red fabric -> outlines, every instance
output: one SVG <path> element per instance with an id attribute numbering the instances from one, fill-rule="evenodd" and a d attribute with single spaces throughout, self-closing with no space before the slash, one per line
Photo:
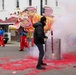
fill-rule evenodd
<path id="1" fill-rule="evenodd" d="M 1 36 L 0 37 L 0 46 L 3 45 L 1 46 L 5 46 L 3 38 L 5 37 Z"/>
<path id="2" fill-rule="evenodd" d="M 76 52 L 72 52 L 67 54 L 61 55 L 64 57 L 60 60 L 48 60 L 44 59 L 43 61 L 48 64 L 47 65 L 47 66 L 44 67 L 47 69 L 43 70 L 37 70 L 36 67 L 37 62 L 38 58 L 33 58 L 35 57 L 28 56 L 24 59 L 16 60 L 12 61 L 9 60 L 14 59 L 14 57 L 10 56 L 10 58 L 8 57 L 4 57 L 0 58 L 0 61 L 6 62 L 4 63 L 0 63 L 0 69 L 5 71 L 5 70 L 10 72 L 10 74 L 12 70 L 13 72 L 11 73 L 16 72 L 17 75 L 17 72 L 22 71 L 29 69 L 27 73 L 23 74 L 26 75 L 40 75 L 40 73 L 43 73 L 44 71 L 44 73 L 48 71 L 56 70 L 63 71 L 61 70 L 65 69 L 69 70 L 71 68 L 72 69 L 76 69 L 76 64 L 75 66 L 76 62 Z M 0 75 L 4 75 L 4 73 L 2 72 L 0 72 Z M 76 75 L 76 74 L 72 74 L 72 75 Z M 24 56 L 22 57 L 24 58 Z"/>
<path id="3" fill-rule="evenodd" d="M 22 49 L 23 51 L 24 47 L 29 47 L 29 46 L 26 36 L 21 36 L 20 39 L 20 49 Z"/>
<path id="4" fill-rule="evenodd" d="M 32 38 L 31 45 L 32 46 L 34 46 L 34 38 Z"/>

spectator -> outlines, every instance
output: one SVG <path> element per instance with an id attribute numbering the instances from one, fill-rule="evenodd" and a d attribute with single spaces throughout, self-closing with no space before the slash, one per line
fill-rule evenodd
<path id="1" fill-rule="evenodd" d="M 4 34 L 4 29 L 3 31 L 2 27 L 0 27 L 0 47 L 2 45 L 4 48 L 5 46 L 3 34 Z"/>
<path id="2" fill-rule="evenodd" d="M 36 67 L 36 69 L 44 69 L 46 68 L 41 66 L 43 65 L 48 65 L 45 63 L 43 63 L 43 59 L 42 61 L 44 54 L 44 50 L 43 45 L 45 42 L 47 38 L 47 36 L 45 36 L 44 31 L 44 27 L 46 23 L 46 17 L 44 16 L 42 17 L 41 17 L 40 21 L 36 23 L 33 25 L 35 29 L 34 32 L 34 42 L 36 46 L 37 46 L 39 50 L 39 54 L 38 63 Z"/>

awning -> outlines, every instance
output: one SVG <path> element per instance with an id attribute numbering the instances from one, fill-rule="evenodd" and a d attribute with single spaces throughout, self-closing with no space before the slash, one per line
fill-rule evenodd
<path id="1" fill-rule="evenodd" d="M 19 19 L 15 17 L 11 17 L 7 19 L 8 20 L 2 21 L 0 23 L 0 25 L 10 25 L 15 23 L 15 22 Z"/>
<path id="2" fill-rule="evenodd" d="M 4 20 L 0 19 L 0 23 L 1 22 Z"/>

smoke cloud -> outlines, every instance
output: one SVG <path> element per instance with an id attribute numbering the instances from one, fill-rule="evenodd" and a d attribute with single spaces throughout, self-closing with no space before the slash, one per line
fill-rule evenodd
<path id="1" fill-rule="evenodd" d="M 58 0 L 59 3 L 65 7 L 65 14 L 62 15 L 58 18 L 56 18 L 54 24 L 52 25 L 52 29 L 54 33 L 54 39 L 58 38 L 61 39 L 61 49 L 62 53 L 67 52 L 75 51 L 76 47 L 76 9 L 75 11 L 76 5 L 76 0 L 66 0 L 68 1 L 64 0 Z"/>
<path id="2" fill-rule="evenodd" d="M 53 33 L 54 39 L 61 39 L 61 51 L 62 55 L 64 53 L 72 52 L 76 51 L 76 0 L 58 0 L 59 4 L 64 6 L 65 10 L 65 13 L 63 15 L 59 15 L 61 16 L 57 18 L 56 16 L 55 19 L 55 20 L 52 26 L 52 28 L 54 35 Z M 30 54 L 30 55 L 34 57 L 38 57 L 39 53 L 38 49 L 35 45 L 35 47 L 33 47 L 33 50 L 31 47 Z M 51 36 L 49 36 L 48 40 L 50 41 L 48 42 L 46 43 L 49 43 L 50 42 L 51 45 L 51 42 Z M 47 47 L 50 49 L 49 51 L 52 49 L 50 48 L 52 46 L 50 45 L 50 47 Z"/>

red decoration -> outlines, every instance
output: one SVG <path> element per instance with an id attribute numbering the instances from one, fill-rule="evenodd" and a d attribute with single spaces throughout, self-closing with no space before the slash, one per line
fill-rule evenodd
<path id="1" fill-rule="evenodd" d="M 28 69 L 32 68 L 30 69 L 32 70 L 28 70 L 30 71 L 24 75 L 39 75 L 39 73 L 48 71 L 49 70 L 53 70 L 54 69 L 58 70 L 66 68 L 71 68 L 69 67 L 75 68 L 76 68 L 76 66 L 74 66 L 72 67 L 72 64 L 76 64 L 76 54 L 70 53 L 69 54 L 65 54 L 63 55 L 63 59 L 61 60 L 44 60 L 45 63 L 47 63 L 46 70 L 38 70 L 34 68 L 36 68 L 37 60 L 39 59 L 35 58 L 29 56 L 25 58 L 27 59 L 25 59 L 11 61 L 10 60 L 15 58 L 9 58 L 11 59 L 7 58 L 0 58 L 0 61 L 6 62 L 1 64 L 0 63 L 0 68 L 6 70 L 12 71 L 13 70 L 17 72 L 18 71 L 22 71 Z"/>

